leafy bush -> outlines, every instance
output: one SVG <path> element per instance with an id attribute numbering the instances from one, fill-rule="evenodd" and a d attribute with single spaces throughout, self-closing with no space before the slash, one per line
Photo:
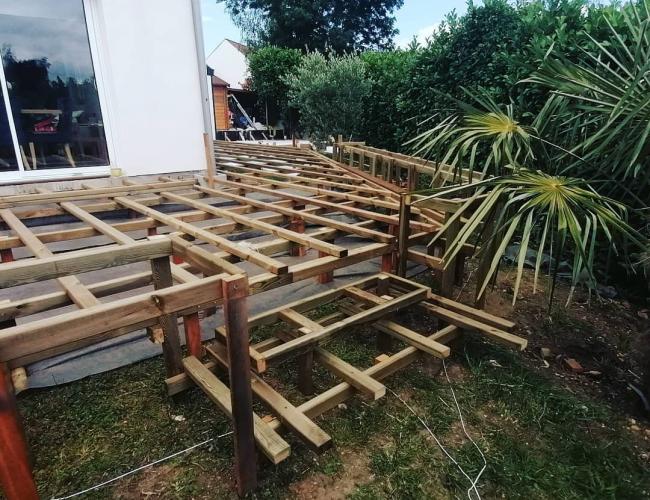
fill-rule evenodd
<path id="1" fill-rule="evenodd" d="M 325 141 L 329 135 L 342 135 L 347 139 L 360 136 L 364 101 L 370 90 L 370 83 L 366 76 L 365 67 L 358 57 L 351 55 L 338 56 L 334 55 L 327 56 L 317 52 L 305 56 L 300 64 L 287 80 L 290 91 L 290 104 L 300 111 L 302 128 L 319 143 Z"/>
<path id="2" fill-rule="evenodd" d="M 267 105 L 272 123 L 280 119 L 288 120 L 289 106 L 289 88 L 287 82 L 288 77 L 300 63 L 302 55 L 299 50 L 283 48 L 272 46 L 266 46 L 252 51 L 248 56 L 249 69 L 251 77 L 251 89 L 257 93 L 259 103 L 263 110 Z"/>
<path id="3" fill-rule="evenodd" d="M 370 90 L 364 104 L 362 128 L 362 138 L 368 143 L 378 147 L 396 151 L 400 149 L 401 145 L 397 138 L 408 119 L 401 109 L 400 104 L 405 87 L 404 76 L 410 73 L 416 56 L 415 50 L 398 50 L 382 52 L 365 52 L 360 55 L 365 67 L 367 77 L 370 82 Z"/>

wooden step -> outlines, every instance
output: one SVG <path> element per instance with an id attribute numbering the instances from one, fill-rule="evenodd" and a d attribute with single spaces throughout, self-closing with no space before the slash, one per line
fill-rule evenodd
<path id="1" fill-rule="evenodd" d="M 196 357 L 190 356 L 182 361 L 187 374 L 226 415 L 232 419 L 232 412 L 230 391 L 226 385 L 222 382 L 206 367 Z M 290 446 L 285 440 L 257 415 L 253 412 L 254 428 L 254 436 L 257 444 L 262 451 L 274 464 L 278 464 L 290 455 Z"/>

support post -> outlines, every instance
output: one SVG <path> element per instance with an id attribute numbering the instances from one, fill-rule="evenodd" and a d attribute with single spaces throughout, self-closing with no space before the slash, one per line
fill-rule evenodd
<path id="1" fill-rule="evenodd" d="M 456 279 L 456 257 L 444 263 L 445 266 L 442 272 L 442 277 L 440 290 L 441 296 L 450 297 L 453 293 L 453 289 Z M 448 228 L 445 234 L 445 254 L 448 249 L 450 244 L 457 236 L 460 230 L 460 219 L 456 219 Z M 446 223 L 454 215 L 452 212 L 447 212 L 445 219 Z"/>
<path id="2" fill-rule="evenodd" d="M 408 245 L 410 233 L 410 225 L 411 203 L 410 194 L 401 194 L 400 199 L 399 225 L 398 242 L 398 257 L 399 259 L 397 273 L 400 277 L 405 277 L 408 258 Z"/>
<path id="3" fill-rule="evenodd" d="M 162 328 L 164 339 L 162 345 L 164 359 L 168 378 L 183 372 L 181 345 L 176 314 L 161 314 L 159 321 L 160 327 Z M 173 286 L 173 281 L 170 262 L 168 257 L 161 257 L 151 260 L 152 278 L 155 290 L 157 290 Z"/>
<path id="4" fill-rule="evenodd" d="M 187 350 L 190 355 L 195 357 L 200 360 L 204 355 L 202 342 L 201 341 L 201 330 L 199 312 L 193 313 L 183 317 L 186 342 Z"/>
<path id="5" fill-rule="evenodd" d="M 0 362 L 0 483 L 7 500 L 38 500 L 38 495 L 31 469 L 26 441 L 20 423 L 9 372 L 5 364 Z"/>
<path id="6" fill-rule="evenodd" d="M 249 294 L 248 282 L 246 277 L 242 275 L 225 277 L 222 282 L 224 300 L 223 305 L 228 357 L 228 364 L 235 445 L 235 464 L 238 495 L 243 496 L 256 489 L 257 481 L 256 458 L 254 436 L 250 366 L 247 298 Z"/>
<path id="7" fill-rule="evenodd" d="M 298 364 L 298 388 L 303 395 L 310 395 L 314 392 L 313 377 L 313 371 L 314 355 L 313 350 L 309 350 L 309 351 L 301 355 L 297 358 Z"/>
<path id="8" fill-rule="evenodd" d="M 208 187 L 214 188 L 214 177 L 215 165 L 213 145 L 211 139 L 207 133 L 203 133 L 204 150 L 205 150 Z"/>
<path id="9" fill-rule="evenodd" d="M 4 263 L 13 262 L 14 260 L 13 253 L 11 248 L 7 248 L 9 249 L 4 249 L 0 250 L 0 254 L 1 262 Z"/>
<path id="10" fill-rule="evenodd" d="M 147 229 L 147 236 L 156 236 L 157 234 L 157 227 L 155 226 Z"/>
<path id="11" fill-rule="evenodd" d="M 380 352 L 384 354 L 387 354 L 392 352 L 394 345 L 392 337 L 386 333 L 379 331 L 378 330 L 376 339 L 377 347 Z M 390 278 L 386 277 L 381 277 L 377 279 L 376 290 L 376 295 L 380 297 L 384 295 L 388 295 L 390 288 Z"/>
<path id="12" fill-rule="evenodd" d="M 333 271 L 328 271 L 322 273 L 318 275 L 318 283 L 321 284 L 325 284 L 331 282 L 333 279 Z M 318 257 L 321 258 L 330 256 L 326 253 L 319 251 L 318 253 Z"/>
<path id="13" fill-rule="evenodd" d="M 289 229 L 297 233 L 302 234 L 305 232 L 305 224 L 304 220 L 299 217 L 293 216 L 290 222 Z M 297 256 L 301 257 L 306 255 L 306 248 L 303 246 L 292 242 L 290 247 L 289 254 L 292 256 Z M 293 210 L 304 210 L 305 206 L 303 205 L 295 205 Z"/>

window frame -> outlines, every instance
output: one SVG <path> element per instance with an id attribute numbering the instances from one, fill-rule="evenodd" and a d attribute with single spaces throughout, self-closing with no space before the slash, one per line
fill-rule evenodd
<path id="1" fill-rule="evenodd" d="M 90 167 L 68 167 L 52 169 L 32 170 L 25 169 L 22 156 L 20 152 L 4 69 L 0 60 L 0 83 L 7 113 L 18 166 L 18 170 L 0 172 L 0 185 L 7 184 L 53 180 L 65 178 L 104 177 L 110 176 L 111 167 L 116 164 L 116 150 L 114 143 L 111 124 L 108 87 L 105 83 L 108 70 L 105 64 L 106 58 L 102 50 L 101 38 L 102 32 L 100 21 L 101 15 L 98 4 L 99 0 L 81 0 L 84 12 L 85 26 L 87 32 L 96 85 L 109 160 L 109 164 Z"/>

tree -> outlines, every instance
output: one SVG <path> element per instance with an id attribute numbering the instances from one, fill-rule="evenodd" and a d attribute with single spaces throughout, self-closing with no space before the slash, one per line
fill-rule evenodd
<path id="1" fill-rule="evenodd" d="M 234 21 L 242 30 L 247 42 L 274 45 L 281 47 L 294 48 L 306 51 L 327 50 L 339 53 L 371 49 L 392 49 L 394 36 L 398 33 L 394 26 L 395 22 L 394 11 L 403 5 L 403 0 L 216 0 L 224 4 Z"/>
<path id="2" fill-rule="evenodd" d="M 328 57 L 317 52 L 305 56 L 302 62 L 288 79 L 290 90 L 290 104 L 300 111 L 301 123 L 309 135 L 319 142 L 323 142 L 330 136 L 340 134 L 347 138 L 358 136 L 362 120 L 363 102 L 370 89 L 370 83 L 366 77 L 364 64 L 358 57 L 351 55 L 338 56 L 334 55 Z"/>
<path id="3" fill-rule="evenodd" d="M 249 69 L 251 77 L 251 90 L 257 93 L 259 105 L 269 111 L 270 121 L 275 122 L 279 117 L 288 122 L 292 121 L 289 115 L 289 89 L 287 81 L 289 77 L 301 61 L 302 53 L 296 49 L 290 49 L 268 46 L 255 49 L 248 54 Z"/>

